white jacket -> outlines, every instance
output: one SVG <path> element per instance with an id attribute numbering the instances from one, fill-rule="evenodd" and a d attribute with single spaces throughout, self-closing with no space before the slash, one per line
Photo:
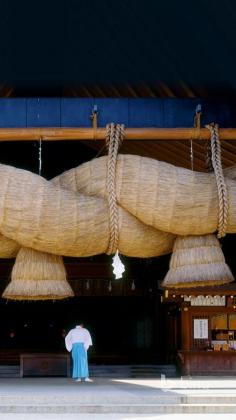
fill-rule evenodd
<path id="1" fill-rule="evenodd" d="M 80 326 L 76 326 L 75 328 L 69 331 L 65 338 L 65 345 L 67 350 L 70 351 L 72 350 L 72 347 L 74 343 L 83 343 L 86 350 L 87 351 L 90 345 L 91 346 L 92 345 L 92 341 L 91 336 L 88 330 Z"/>

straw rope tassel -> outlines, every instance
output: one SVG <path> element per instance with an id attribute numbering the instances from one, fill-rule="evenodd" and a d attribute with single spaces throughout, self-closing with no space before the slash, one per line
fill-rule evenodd
<path id="1" fill-rule="evenodd" d="M 186 287 L 209 286 L 218 285 L 228 283 L 234 280 L 233 276 L 229 268 L 225 262 L 224 256 L 217 238 L 212 234 L 207 235 L 191 236 L 180 236 L 176 238 L 170 262 L 170 268 L 162 284 L 165 287 L 172 287 L 177 288 Z M 211 136 L 211 154 L 212 164 L 216 180 L 218 196 L 218 238 L 225 236 L 227 228 L 228 212 L 228 198 L 227 189 L 223 173 L 221 161 L 221 147 L 220 143 L 218 125 L 214 123 L 206 126 L 210 130 Z"/>
<path id="2" fill-rule="evenodd" d="M 62 299 L 74 296 L 74 294 L 66 278 L 66 272 L 62 257 L 57 255 L 41 252 L 30 248 L 22 247 L 18 252 L 15 263 L 12 270 L 10 282 L 4 291 L 2 297 L 7 299 L 18 300 L 53 300 Z"/>
<path id="3" fill-rule="evenodd" d="M 216 179 L 218 194 L 219 205 L 218 224 L 218 232 L 217 237 L 220 238 L 226 235 L 228 216 L 228 196 L 227 189 L 223 173 L 221 159 L 221 147 L 219 135 L 219 128 L 218 124 L 213 123 L 205 127 L 210 130 L 211 136 L 211 144 L 212 164 L 214 171 Z"/>
<path id="4" fill-rule="evenodd" d="M 234 279 L 229 267 L 226 263 L 218 240 L 214 234 L 210 234 L 206 235 L 197 235 L 181 236 L 177 237 L 174 244 L 173 251 L 170 261 L 170 267 L 162 284 L 163 287 L 175 288 L 179 288 L 205 286 L 215 286 L 232 282 Z"/>

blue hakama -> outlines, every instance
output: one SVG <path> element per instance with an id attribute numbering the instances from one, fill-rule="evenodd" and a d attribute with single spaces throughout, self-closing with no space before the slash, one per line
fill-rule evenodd
<path id="1" fill-rule="evenodd" d="M 87 355 L 87 351 L 86 351 L 83 343 L 73 343 L 72 349 L 73 369 L 72 378 L 76 379 L 79 378 L 85 378 L 89 377 L 88 366 Z"/>

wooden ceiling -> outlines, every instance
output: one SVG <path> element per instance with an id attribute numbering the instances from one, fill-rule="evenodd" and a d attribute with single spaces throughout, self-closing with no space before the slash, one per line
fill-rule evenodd
<path id="1" fill-rule="evenodd" d="M 192 142 L 192 153 L 193 157 L 191 161 L 191 141 L 150 141 L 147 140 L 143 141 L 123 142 L 119 153 L 140 155 L 142 156 L 149 157 L 189 169 L 206 172 L 208 170 L 206 162 L 207 154 L 207 146 L 206 142 L 196 140 Z M 236 141 L 222 141 L 222 164 L 224 168 L 232 166 L 236 164 Z M 85 144 L 97 151 L 97 157 L 106 154 L 106 151 L 104 147 L 104 143 L 100 141 L 95 142 L 93 141 L 86 141 Z"/>

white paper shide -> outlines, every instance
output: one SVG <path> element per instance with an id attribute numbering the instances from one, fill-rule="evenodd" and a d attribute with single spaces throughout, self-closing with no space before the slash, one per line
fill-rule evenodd
<path id="1" fill-rule="evenodd" d="M 113 258 L 113 262 L 112 265 L 114 269 L 113 268 L 113 272 L 115 275 L 115 279 L 119 279 L 122 278 L 122 274 L 123 274 L 125 270 L 125 266 L 124 265 L 121 261 L 119 255 L 118 250 L 117 250 Z"/>

